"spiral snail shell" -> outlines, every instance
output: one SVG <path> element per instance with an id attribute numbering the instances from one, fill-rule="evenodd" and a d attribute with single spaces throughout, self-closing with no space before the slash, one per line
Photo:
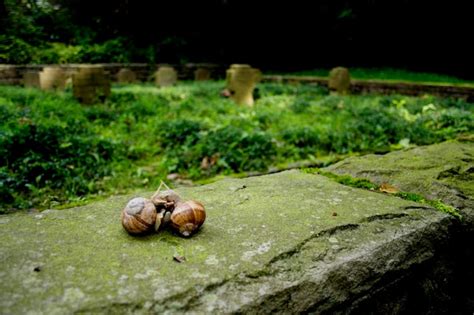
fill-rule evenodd
<path id="1" fill-rule="evenodd" d="M 175 208 L 170 217 L 171 226 L 176 230 L 182 235 L 186 237 L 190 236 L 192 234 L 199 229 L 199 227 L 205 222 L 206 215 L 204 207 L 200 202 L 192 200 L 188 200 L 190 201 L 182 202 L 180 201 L 176 203 Z"/>
<path id="2" fill-rule="evenodd" d="M 130 200 L 122 211 L 121 216 L 122 226 L 131 234 L 140 234 L 148 232 L 154 230 L 156 222 L 157 216 L 157 212 L 154 203 L 150 199 L 139 197 Z"/>

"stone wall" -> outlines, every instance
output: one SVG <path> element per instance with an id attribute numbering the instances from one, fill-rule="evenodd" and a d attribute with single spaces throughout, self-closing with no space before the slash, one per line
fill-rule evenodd
<path id="1" fill-rule="evenodd" d="M 361 93 L 400 94 L 418 96 L 416 95 L 430 94 L 442 97 L 451 97 L 464 99 L 470 101 L 474 101 L 474 86 L 461 84 L 451 85 L 419 83 L 403 82 L 394 82 L 379 80 L 353 80 L 352 78 L 350 92 L 357 94 Z M 160 65 L 153 66 L 146 64 L 127 64 L 112 63 L 108 64 L 101 64 L 109 75 L 113 82 L 117 82 L 117 73 L 123 68 L 127 68 L 135 72 L 138 82 L 152 82 L 154 74 Z M 213 64 L 197 63 L 190 63 L 183 65 L 171 65 L 178 71 L 178 80 L 194 80 L 196 70 L 203 67 L 209 70 L 211 79 L 224 79 L 227 66 Z M 0 84 L 9 85 L 23 85 L 23 74 L 28 71 L 40 71 L 45 67 L 51 65 L 0 65 Z M 322 77 L 298 76 L 276 75 L 265 75 L 261 78 L 263 82 L 277 82 L 295 84 L 304 84 L 328 86 L 328 78 Z M 77 64 L 60 65 L 65 71 L 68 78 L 82 65 Z"/>
<path id="2" fill-rule="evenodd" d="M 153 66 L 153 65 L 138 63 L 125 64 L 117 63 L 109 63 L 107 64 L 95 64 L 103 67 L 113 82 L 117 82 L 117 75 L 120 70 L 124 68 L 132 70 L 136 76 L 138 82 L 152 82 L 154 74 L 160 65 L 160 64 Z M 48 67 L 52 65 L 0 65 L 0 84 L 9 85 L 23 85 L 23 76 L 25 72 L 34 71 L 41 71 L 46 67 Z M 225 76 L 225 71 L 226 67 L 214 64 L 206 63 L 190 63 L 183 65 L 171 65 L 178 71 L 178 80 L 194 80 L 195 76 L 195 71 L 200 68 L 204 68 L 209 70 L 211 79 L 223 79 Z M 67 64 L 59 66 L 65 71 L 67 77 L 71 78 L 73 73 L 77 72 L 82 65 L 80 64 Z"/>
<path id="3" fill-rule="evenodd" d="M 457 84 L 453 85 L 406 82 L 402 82 L 378 80 L 357 80 L 351 79 L 350 92 L 356 94 L 372 93 L 387 94 L 399 94 L 416 96 L 426 94 L 430 94 L 442 97 L 451 97 L 464 99 L 470 101 L 474 101 L 474 87 L 470 85 Z M 308 84 L 313 85 L 328 86 L 328 78 L 322 77 L 280 75 L 263 75 L 263 82 L 276 82 L 294 84 Z"/>

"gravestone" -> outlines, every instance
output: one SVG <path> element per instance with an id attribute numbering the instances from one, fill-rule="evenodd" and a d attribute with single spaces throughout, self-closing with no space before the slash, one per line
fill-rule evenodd
<path id="1" fill-rule="evenodd" d="M 211 79 L 211 73 L 209 69 L 205 68 L 199 68 L 194 71 L 194 75 L 195 81 L 206 81 Z"/>
<path id="2" fill-rule="evenodd" d="M 0 84 L 14 85 L 18 84 L 18 75 L 17 66 L 13 65 L 1 65 L 0 63 Z"/>
<path id="3" fill-rule="evenodd" d="M 31 71 L 26 71 L 23 76 L 23 79 L 24 87 L 29 88 L 39 88 L 41 87 L 40 82 L 40 73 L 41 72 L 29 70 Z"/>
<path id="4" fill-rule="evenodd" d="M 46 90 L 64 90 L 66 85 L 66 80 L 67 78 L 63 69 L 59 67 L 45 67 L 40 73 L 40 85 L 41 89 Z"/>
<path id="5" fill-rule="evenodd" d="M 158 70 L 155 75 L 155 80 L 156 84 L 160 87 L 172 86 L 172 85 L 176 84 L 177 80 L 177 74 L 176 70 L 172 67 L 170 66 L 160 66 Z"/>
<path id="6" fill-rule="evenodd" d="M 331 70 L 329 74 L 329 79 L 328 86 L 331 93 L 336 94 L 344 95 L 349 94 L 350 90 L 350 78 L 349 69 L 342 67 L 336 67 Z"/>
<path id="7" fill-rule="evenodd" d="M 257 83 L 261 80 L 261 71 L 255 68 L 253 68 L 249 65 L 233 64 L 226 72 L 227 89 L 230 98 L 234 100 L 238 104 L 252 106 L 254 103 L 253 92 Z"/>
<path id="8" fill-rule="evenodd" d="M 130 69 L 126 68 L 122 68 L 117 74 L 117 82 L 120 83 L 133 83 L 137 82 L 137 78 L 135 72 Z"/>
<path id="9" fill-rule="evenodd" d="M 78 72 L 73 75 L 73 93 L 74 97 L 84 104 L 92 104 L 98 102 L 103 102 L 110 94 L 110 81 L 107 74 L 102 66 L 96 66 L 88 65 L 79 67 Z"/>

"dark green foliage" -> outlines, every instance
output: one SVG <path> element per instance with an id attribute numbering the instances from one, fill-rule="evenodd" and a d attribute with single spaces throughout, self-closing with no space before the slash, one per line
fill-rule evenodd
<path id="1" fill-rule="evenodd" d="M 49 207 L 59 203 L 80 201 L 86 196 L 124 192 L 140 188 L 154 189 L 167 174 L 174 172 L 192 179 L 202 179 L 213 175 L 265 170 L 272 166 L 281 165 L 303 160 L 313 161 L 337 154 L 385 152 L 415 144 L 428 144 L 474 133 L 473 105 L 462 101 L 447 100 L 429 97 L 417 98 L 398 96 L 329 96 L 326 90 L 314 87 L 273 84 L 259 84 L 260 96 L 254 107 L 241 107 L 218 95 L 224 86 L 224 82 L 183 83 L 175 87 L 159 89 L 153 86 L 139 85 L 114 87 L 112 95 L 105 104 L 82 106 L 73 99 L 71 93 L 48 93 L 30 89 L 0 87 L 0 191 L 3 210 L 11 208 Z M 355 182 L 356 187 L 365 187 L 366 182 Z"/>
<path id="2" fill-rule="evenodd" d="M 200 123 L 195 121 L 180 119 L 181 120 L 166 121 L 160 124 L 157 129 L 156 133 L 160 140 L 161 146 L 164 148 L 171 148 L 179 146 L 190 146 L 195 144 L 199 139 L 199 133 L 202 128 Z"/>
<path id="3" fill-rule="evenodd" d="M 216 171 L 230 170 L 235 172 L 247 170 L 262 170 L 269 166 L 276 154 L 275 146 L 270 135 L 260 131 L 246 132 L 232 126 L 228 126 L 211 132 L 204 139 L 200 154 L 202 157 L 208 156 L 210 157 L 215 156 L 217 159 L 217 167 Z"/>
<path id="4" fill-rule="evenodd" d="M 45 195 L 49 195 L 49 201 L 55 200 L 60 201 L 64 199 L 63 193 L 67 196 L 82 196 L 96 191 L 95 182 L 112 172 L 109 163 L 119 151 L 116 145 L 112 140 L 99 137 L 87 128 L 87 121 L 71 106 L 56 106 L 64 104 L 55 100 L 52 96 L 43 98 L 42 102 L 33 103 L 31 107 L 15 102 L 6 102 L 2 100 L 0 113 L 3 123 L 0 128 L 0 201 L 4 206 L 10 204 L 17 207 L 30 207 L 44 201 Z M 20 95 L 13 95 L 12 99 L 21 100 Z"/>

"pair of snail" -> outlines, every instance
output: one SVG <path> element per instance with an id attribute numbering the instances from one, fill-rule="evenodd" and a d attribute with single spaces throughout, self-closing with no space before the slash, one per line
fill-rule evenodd
<path id="1" fill-rule="evenodd" d="M 130 200 L 122 211 L 121 216 L 122 225 L 129 234 L 144 234 L 154 231 L 158 232 L 162 228 L 168 224 L 182 236 L 188 237 L 198 230 L 205 220 L 206 216 L 204 207 L 200 202 L 192 200 L 187 201 L 183 201 L 177 193 L 170 189 L 162 182 L 156 193 L 149 199 L 141 197 L 137 197 Z M 168 189 L 161 191 L 163 185 Z"/>

